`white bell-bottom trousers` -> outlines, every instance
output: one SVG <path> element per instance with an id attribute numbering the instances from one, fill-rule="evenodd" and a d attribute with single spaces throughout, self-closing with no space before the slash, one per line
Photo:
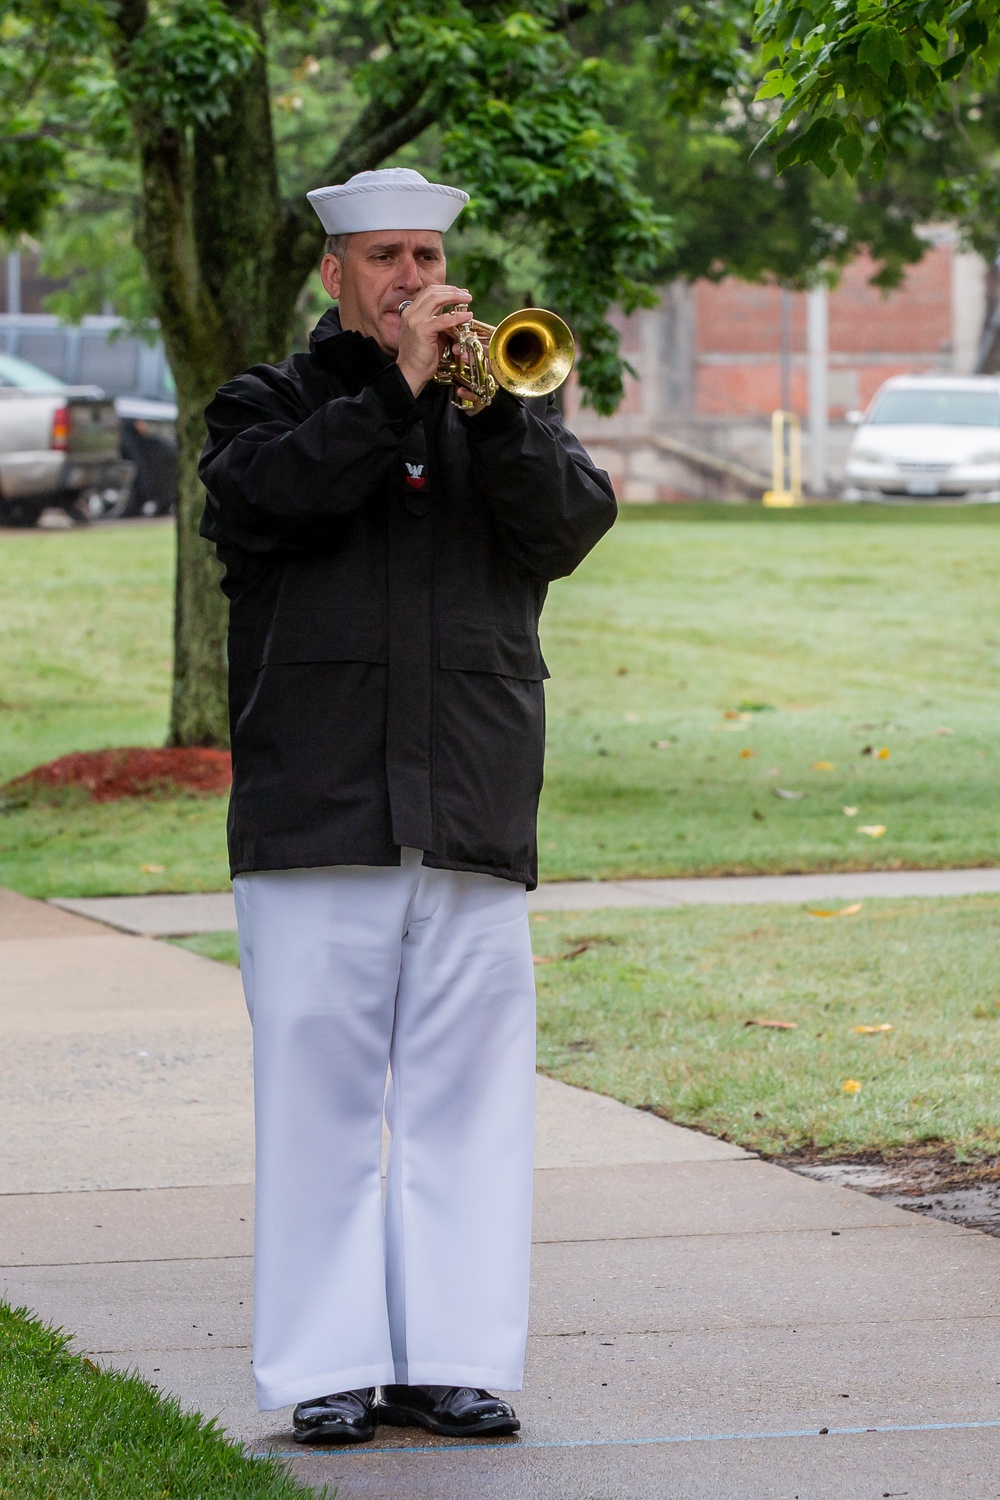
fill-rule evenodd
<path id="1" fill-rule="evenodd" d="M 392 1383 L 520 1388 L 527 1328 L 533 1140 L 535 996 L 524 887 L 488 875 L 423 868 L 420 851 L 404 850 L 400 869 L 353 866 L 242 875 L 234 881 L 244 988 L 253 1026 L 256 1139 L 254 1366 L 260 1408 L 266 1411 L 340 1390 Z M 384 1206 L 381 1177 L 382 1107 L 391 1133 Z"/>

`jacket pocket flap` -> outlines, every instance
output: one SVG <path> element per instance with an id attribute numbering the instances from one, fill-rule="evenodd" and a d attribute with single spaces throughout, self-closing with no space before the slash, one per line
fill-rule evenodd
<path id="1" fill-rule="evenodd" d="M 385 622 L 353 614 L 312 609 L 283 609 L 279 607 L 263 649 L 263 664 L 286 664 L 334 661 L 354 661 L 383 664 L 388 662 L 388 634 Z"/>
<path id="2" fill-rule="evenodd" d="M 542 657 L 537 636 L 532 633 L 512 631 L 504 628 L 456 622 L 440 632 L 439 663 L 442 669 L 485 673 L 537 681 L 546 680 L 550 675 Z"/>

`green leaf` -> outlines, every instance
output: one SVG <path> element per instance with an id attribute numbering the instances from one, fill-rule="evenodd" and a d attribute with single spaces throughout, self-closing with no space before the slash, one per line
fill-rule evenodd
<path id="1" fill-rule="evenodd" d="M 904 65 L 907 58 L 907 49 L 898 32 L 892 27 L 882 24 L 873 24 L 867 28 L 858 49 L 858 62 L 869 67 L 884 80 L 888 78 L 893 61 Z"/>
<path id="2" fill-rule="evenodd" d="M 864 158 L 864 145 L 861 136 L 850 132 L 842 137 L 837 146 L 837 154 L 851 177 L 855 176 Z"/>
<path id="3" fill-rule="evenodd" d="M 939 70 L 939 76 L 942 81 L 948 81 L 956 77 L 960 74 L 968 60 L 968 52 L 960 51 L 949 58 L 942 64 Z"/>
<path id="4" fill-rule="evenodd" d="M 869 165 L 873 176 L 876 180 L 882 178 L 887 155 L 887 148 L 884 138 L 880 135 L 876 140 L 869 154 Z"/>
<path id="5" fill-rule="evenodd" d="M 763 100 L 781 95 L 787 95 L 793 86 L 792 82 L 782 71 L 775 70 L 765 76 L 764 81 L 754 96 L 756 100 Z"/>
<path id="6" fill-rule="evenodd" d="M 800 159 L 800 140 L 796 136 L 791 142 L 776 153 L 775 162 L 777 173 L 783 174 Z"/>
<path id="7" fill-rule="evenodd" d="M 908 82 L 906 74 L 898 62 L 894 61 L 891 65 L 886 83 L 887 91 L 891 98 L 902 103 L 908 98 Z"/>
<path id="8" fill-rule="evenodd" d="M 989 32 L 985 23 L 979 19 L 973 19 L 966 23 L 963 29 L 965 50 L 969 52 L 986 47 L 989 40 Z"/>

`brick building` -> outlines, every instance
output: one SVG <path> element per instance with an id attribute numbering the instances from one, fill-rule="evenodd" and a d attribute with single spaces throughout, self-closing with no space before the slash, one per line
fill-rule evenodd
<path id="1" fill-rule="evenodd" d="M 818 379 L 807 345 L 807 295 L 729 279 L 722 282 L 675 283 L 665 288 L 658 307 L 618 319 L 624 354 L 638 374 L 627 379 L 626 399 L 613 418 L 600 418 L 580 404 L 575 386 L 567 392 L 567 410 L 575 428 L 597 460 L 610 471 L 620 499 L 666 500 L 713 494 L 727 499 L 758 491 L 770 467 L 770 413 L 785 404 L 802 418 L 805 447 L 809 446 L 810 382 Z M 950 230 L 928 231 L 929 249 L 898 290 L 887 294 L 869 285 L 873 264 L 864 256 L 847 266 L 836 289 L 818 296 L 825 305 L 828 350 L 824 361 L 828 419 L 826 489 L 836 494 L 851 428 L 843 421 L 847 411 L 865 407 L 882 382 L 891 375 L 920 372 L 969 372 L 974 368 L 983 327 L 986 298 L 986 267 L 978 256 L 960 251 Z"/>

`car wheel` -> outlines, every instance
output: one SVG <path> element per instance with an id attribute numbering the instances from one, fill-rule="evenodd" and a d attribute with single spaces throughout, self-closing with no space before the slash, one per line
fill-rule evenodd
<path id="1" fill-rule="evenodd" d="M 127 514 L 130 496 L 128 490 L 114 489 L 81 491 L 68 508 L 75 520 L 94 521 L 117 518 Z"/>
<path id="2" fill-rule="evenodd" d="M 0 499 L 0 524 L 14 528 L 28 528 L 36 526 L 45 507 L 36 501 L 24 499 Z"/>

